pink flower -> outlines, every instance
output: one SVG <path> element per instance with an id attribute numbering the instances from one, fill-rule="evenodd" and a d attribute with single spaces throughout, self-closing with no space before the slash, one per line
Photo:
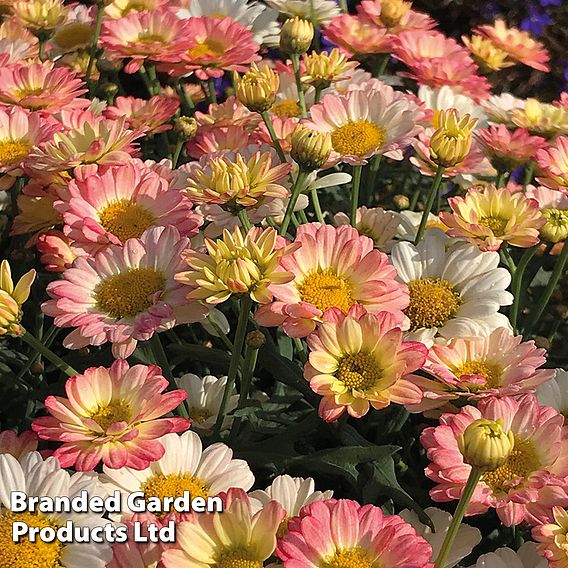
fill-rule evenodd
<path id="1" fill-rule="evenodd" d="M 541 212 L 547 222 L 540 229 L 541 237 L 551 243 L 559 243 L 565 240 L 568 236 L 568 192 L 565 192 L 540 186 L 539 187 L 529 186 L 526 191 L 526 196 L 537 201 Z"/>
<path id="2" fill-rule="evenodd" d="M 208 126 L 223 127 L 238 126 L 242 126 L 245 130 L 250 131 L 254 130 L 258 125 L 261 119 L 258 113 L 253 113 L 246 108 L 243 104 L 239 102 L 235 96 L 230 96 L 224 102 L 219 104 L 215 103 L 209 105 L 207 114 L 196 110 L 195 117 L 199 127 Z"/>
<path id="3" fill-rule="evenodd" d="M 514 432 L 515 446 L 507 462 L 494 472 L 485 473 L 477 486 L 467 512 L 470 515 L 483 513 L 490 508 L 495 508 L 500 519 L 507 527 L 527 522 L 533 525 L 548 519 L 553 505 L 568 506 L 568 495 L 566 491 L 568 471 L 568 431 L 564 425 L 564 417 L 551 407 L 541 406 L 534 395 L 526 394 L 517 399 L 509 397 L 483 399 L 478 404 L 478 408 L 465 405 L 458 414 L 443 414 L 439 426 L 424 429 L 421 439 L 431 463 L 425 470 L 427 476 L 437 484 L 429 493 L 434 501 L 443 502 L 458 499 L 462 493 L 471 469 L 464 461 L 458 447 L 457 439 L 471 423 L 478 419 L 503 420 L 503 430 Z"/>
<path id="4" fill-rule="evenodd" d="M 73 242 L 60 231 L 55 229 L 51 229 L 38 235 L 36 246 L 37 250 L 40 254 L 40 261 L 48 272 L 62 272 L 71 266 L 76 257 L 86 255 L 84 251 L 73 246 Z"/>
<path id="5" fill-rule="evenodd" d="M 252 135 L 241 126 L 236 126 L 232 125 L 227 127 L 205 126 L 199 128 L 195 137 L 190 141 L 186 145 L 188 155 L 196 159 L 223 151 L 236 152 L 242 148 L 246 148 L 249 144 L 251 136 Z"/>
<path id="6" fill-rule="evenodd" d="M 290 337 L 304 337 L 313 331 L 327 309 L 336 308 L 346 314 L 354 304 L 362 304 L 369 313 L 388 312 L 393 315 L 393 326 L 401 324 L 406 319 L 402 311 L 408 306 L 409 298 L 406 286 L 396 281 L 396 269 L 390 264 L 386 255 L 375 249 L 372 239 L 359 234 L 355 228 L 345 225 L 336 228 L 318 223 L 310 223 L 299 226 L 294 243 L 301 243 L 299 250 L 280 259 L 280 270 L 294 274 L 295 278 L 289 283 L 269 287 L 277 301 L 257 309 L 256 318 L 261 326 L 281 326 Z"/>
<path id="7" fill-rule="evenodd" d="M 560 189 L 568 194 L 568 136 L 558 136 L 551 147 L 540 149 L 536 154 L 536 159 L 539 170 L 538 182 L 553 189 Z"/>
<path id="8" fill-rule="evenodd" d="M 568 512 L 563 508 L 555 505 L 552 509 L 552 517 L 548 523 L 536 526 L 532 530 L 532 538 L 538 543 L 537 547 L 538 551 L 548 562 L 549 568 L 566 568 L 568 565 L 567 532 L 568 534 Z"/>
<path id="9" fill-rule="evenodd" d="M 426 14 L 409 9 L 396 24 L 388 27 L 389 33 L 397 35 L 404 31 L 408 31 L 429 30 L 437 26 L 436 21 Z M 374 24 L 380 27 L 384 27 L 385 23 L 381 17 L 383 4 L 381 0 L 362 0 L 356 9 L 359 14 L 373 21 Z"/>
<path id="10" fill-rule="evenodd" d="M 92 471 L 101 461 L 113 470 L 125 467 L 141 470 L 164 455 L 165 449 L 158 439 L 165 434 L 187 430 L 191 422 L 184 418 L 160 418 L 174 409 L 187 398 L 187 393 L 181 389 L 164 393 L 169 383 L 161 374 L 161 369 L 156 366 L 136 365 L 130 368 L 127 361 L 120 359 L 114 361 L 110 368 L 94 367 L 68 379 L 65 386 L 67 398 L 56 396 L 47 396 L 45 406 L 50 416 L 35 418 L 31 427 L 43 439 L 62 443 L 54 453 L 64 468 L 73 467 L 78 471 Z"/>
<path id="11" fill-rule="evenodd" d="M 362 506 L 357 501 L 329 499 L 315 502 L 303 508 L 299 517 L 290 520 L 287 533 L 280 540 L 277 547 L 277 554 L 284 563 L 285 568 L 318 568 L 324 566 L 379 566 L 383 568 L 434 568 L 431 560 L 432 550 L 427 541 L 418 535 L 413 527 L 397 515 L 384 515 L 381 508 L 370 504 Z"/>
<path id="12" fill-rule="evenodd" d="M 298 123 L 298 119 L 294 117 L 280 116 L 272 116 L 271 121 L 273 128 L 282 148 L 285 153 L 289 153 L 291 149 L 291 137 Z M 262 122 L 253 134 L 253 138 L 257 144 L 261 145 L 264 144 L 274 147 L 274 143 L 264 122 Z"/>
<path id="13" fill-rule="evenodd" d="M 188 304 L 185 298 L 186 290 L 184 285 L 175 281 L 174 276 L 186 268 L 181 255 L 188 249 L 189 241 L 187 237 L 182 237 L 174 227 L 151 227 L 139 239 L 133 238 L 126 241 L 122 247 L 111 245 L 94 256 L 77 258 L 71 267 L 62 274 L 63 279 L 48 284 L 47 291 L 51 299 L 42 305 L 43 312 L 55 318 L 57 327 L 76 327 L 63 341 L 64 346 L 70 349 L 78 349 L 87 345 L 101 345 L 108 341 L 113 343 L 113 356 L 126 358 L 133 352 L 139 340 L 147 340 L 156 332 L 171 328 L 177 323 L 195 322 L 203 318 L 208 309 L 198 304 Z"/>
<path id="14" fill-rule="evenodd" d="M 38 445 L 38 437 L 36 433 L 30 430 L 24 431 L 19 434 L 12 430 L 4 430 L 0 432 L 0 454 L 10 454 L 19 460 L 25 455 L 31 452 L 36 452 Z"/>

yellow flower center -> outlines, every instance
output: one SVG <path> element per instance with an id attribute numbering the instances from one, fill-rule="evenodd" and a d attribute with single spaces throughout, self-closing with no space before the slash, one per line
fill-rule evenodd
<path id="1" fill-rule="evenodd" d="M 515 445 L 505 464 L 499 467 L 496 471 L 484 473 L 482 479 L 494 492 L 507 492 L 511 485 L 522 480 L 541 467 L 535 448 L 530 440 L 523 440 L 515 435 Z"/>
<path id="2" fill-rule="evenodd" d="M 166 282 L 166 276 L 152 268 L 133 268 L 127 272 L 111 276 L 99 284 L 95 290 L 95 299 L 98 308 L 114 319 L 121 319 L 135 316 L 151 307 L 154 302 L 154 295 L 164 289 Z"/>
<path id="3" fill-rule="evenodd" d="M 151 227 L 157 220 L 150 210 L 127 199 L 121 199 L 112 201 L 106 204 L 103 210 L 98 213 L 100 223 L 106 231 L 116 236 L 123 242 L 130 238 L 139 238 L 147 228 Z"/>
<path id="4" fill-rule="evenodd" d="M 214 415 L 206 408 L 192 407 L 189 412 L 189 416 L 192 422 L 196 422 L 199 424 L 203 423 L 208 419 Z"/>
<path id="5" fill-rule="evenodd" d="M 341 309 L 345 314 L 355 302 L 353 298 L 353 287 L 349 280 L 345 277 L 336 275 L 331 269 L 315 272 L 306 276 L 300 285 L 297 286 L 298 292 L 302 301 L 310 303 L 323 312 L 329 308 L 335 307 Z"/>
<path id="6" fill-rule="evenodd" d="M 218 57 L 225 53 L 225 49 L 224 45 L 220 42 L 212 39 L 206 38 L 203 42 L 199 42 L 197 45 L 190 49 L 187 52 L 190 57 L 197 59 L 207 56 L 211 56 Z"/>
<path id="7" fill-rule="evenodd" d="M 254 549 L 250 546 L 249 547 L 239 546 L 241 547 L 227 548 L 219 554 L 215 564 L 215 568 L 263 568 L 263 561 L 258 559 L 258 555 Z"/>
<path id="8" fill-rule="evenodd" d="M 207 498 L 209 495 L 209 486 L 202 480 L 188 473 L 181 474 L 168 474 L 170 475 L 155 474 L 148 478 L 142 485 L 140 490 L 144 492 L 147 502 L 150 497 L 158 497 L 163 503 L 165 497 L 183 497 L 185 491 L 189 491 L 192 500 L 198 497 Z"/>
<path id="9" fill-rule="evenodd" d="M 503 370 L 500 365 L 481 360 L 475 361 L 466 361 L 453 371 L 454 375 L 463 382 L 463 386 L 467 387 L 471 391 L 475 391 L 483 389 L 498 388 L 502 385 Z M 485 379 L 485 384 L 468 383 L 464 375 L 479 374 Z"/>
<path id="10" fill-rule="evenodd" d="M 376 385 L 380 380 L 382 376 L 382 371 L 378 366 L 376 361 L 371 355 L 361 352 L 354 354 L 345 354 L 339 361 L 338 369 L 335 374 L 336 378 L 344 384 L 348 388 L 359 391 L 365 391 Z"/>
<path id="11" fill-rule="evenodd" d="M 337 550 L 332 557 L 326 560 L 321 561 L 319 565 L 320 568 L 380 568 L 379 564 L 375 563 L 366 551 L 360 548 Z"/>
<path id="12" fill-rule="evenodd" d="M 0 143 L 0 163 L 5 165 L 18 163 L 28 155 L 30 149 L 29 145 L 20 140 L 16 141 L 12 140 L 2 140 Z"/>
<path id="13" fill-rule="evenodd" d="M 379 126 L 367 120 L 350 121 L 331 133 L 332 146 L 334 150 L 343 156 L 352 155 L 362 157 L 376 148 L 380 146 L 385 142 L 386 132 Z"/>
<path id="14" fill-rule="evenodd" d="M 283 99 L 274 103 L 271 109 L 272 113 L 278 116 L 283 117 L 296 117 L 301 115 L 301 109 L 297 100 L 293 99 Z"/>
<path id="15" fill-rule="evenodd" d="M 288 531 L 288 527 L 291 517 L 286 516 L 281 522 L 277 530 L 277 531 L 276 535 L 278 539 L 282 538 Z"/>
<path id="16" fill-rule="evenodd" d="M 90 417 L 105 431 L 113 424 L 119 422 L 130 422 L 132 418 L 132 412 L 129 404 L 123 401 L 114 401 L 107 405 L 99 408 Z"/>
<path id="17" fill-rule="evenodd" d="M 130 0 L 122 10 L 122 17 L 133 11 L 140 12 L 148 10 L 154 7 L 153 3 L 148 1 L 140 0 Z"/>
<path id="18" fill-rule="evenodd" d="M 505 219 L 499 216 L 483 216 L 479 218 L 479 224 L 483 226 L 488 227 L 493 233 L 497 237 L 502 236 L 505 232 L 506 227 L 508 223 L 508 219 Z"/>
<path id="19" fill-rule="evenodd" d="M 143 32 L 136 38 L 136 42 L 144 44 L 157 43 L 168 43 L 168 39 L 164 35 L 160 34 L 153 33 L 147 32 Z"/>
<path id="20" fill-rule="evenodd" d="M 70 49 L 90 43 L 93 33 L 93 29 L 89 24 L 83 23 L 77 23 L 65 27 L 55 34 L 53 39 L 56 44 L 62 48 L 66 49 Z"/>
<path id="21" fill-rule="evenodd" d="M 408 282 L 410 301 L 409 305 L 405 312 L 411 321 L 411 329 L 442 327 L 449 320 L 455 317 L 462 302 L 460 295 L 451 283 L 444 279 L 436 278 L 421 278 Z"/>
<path id="22" fill-rule="evenodd" d="M 35 514 L 27 512 L 21 513 L 14 513 L 4 508 L 0 514 L 0 567 L 5 568 L 57 568 L 61 565 L 60 561 L 63 546 L 57 539 L 50 543 L 43 542 L 38 536 L 35 542 L 30 542 L 26 537 L 22 537 L 19 543 L 12 542 L 12 526 L 14 522 L 24 522 L 30 527 L 42 528 L 49 527 L 57 530 L 58 526 L 53 520 L 42 514 Z"/>

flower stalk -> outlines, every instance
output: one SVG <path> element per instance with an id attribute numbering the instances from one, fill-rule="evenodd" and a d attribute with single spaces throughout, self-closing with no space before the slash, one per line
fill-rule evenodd
<path id="1" fill-rule="evenodd" d="M 33 349 L 57 367 L 61 371 L 70 377 L 79 373 L 40 341 L 32 334 L 22 328 L 23 333 L 19 337 Z"/>
<path id="2" fill-rule="evenodd" d="M 424 234 L 430 212 L 431 212 L 434 200 L 440 188 L 440 187 L 445 169 L 445 166 L 439 165 L 428 196 L 424 209 L 421 220 L 414 243 L 416 246 L 420 241 Z"/>
<path id="3" fill-rule="evenodd" d="M 308 173 L 305 171 L 300 169 L 293 187 L 292 191 L 280 229 L 280 235 L 285 235 L 287 230 L 299 196 L 304 188 Z"/>

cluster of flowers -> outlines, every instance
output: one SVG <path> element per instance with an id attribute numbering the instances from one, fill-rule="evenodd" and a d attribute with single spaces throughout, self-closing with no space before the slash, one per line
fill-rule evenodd
<path id="1" fill-rule="evenodd" d="M 23 311 L 37 272 L 30 270 L 15 285 L 6 259 L 0 270 L 0 335 L 18 336 L 68 376 L 64 396 L 48 396 L 28 432 L 0 432 L 0 566 L 255 568 L 283 565 L 287 568 L 450 568 L 467 556 L 482 538 L 478 530 L 463 524 L 455 541 L 460 518 L 429 507 L 435 534 L 408 511 L 386 516 L 379 507 L 331 497 L 332 491 L 315 491 L 314 480 L 279 475 L 267 489 L 253 491 L 254 473 L 225 443 L 237 436 L 242 419 L 231 414 L 246 403 L 254 370 L 245 364 L 273 330 L 247 337 L 247 325 L 275 329 L 293 339 L 322 420 L 357 419 L 395 403 L 438 424 L 422 430 L 433 502 L 459 501 L 468 516 L 494 509 L 504 526 L 531 525 L 534 543 L 481 556 L 477 567 L 568 567 L 568 427 L 568 372 L 547 367 L 546 351 L 531 338 L 563 274 L 568 255 L 568 93 L 551 104 L 494 93 L 487 75 L 517 64 L 548 72 L 548 54 L 541 43 L 501 20 L 476 28 L 461 43 L 435 30 L 437 22 L 402 0 L 361 0 L 353 14 L 331 0 L 267 0 L 267 5 L 239 0 L 99 0 L 91 7 L 54 0 L 1 0 L 5 16 L 0 28 L 0 187 L 7 195 L 3 230 L 36 252 L 48 282 L 42 312 L 70 331 L 62 345 L 70 350 L 110 345 L 114 363 L 77 372 L 22 326 Z M 92 494 L 145 492 L 146 497 L 223 496 L 225 513 L 137 516 L 125 509 L 113 522 L 178 523 L 176 544 L 72 544 L 11 541 L 11 525 L 20 519 L 34 527 L 60 526 L 70 519 L 87 527 L 108 522 L 98 515 L 55 515 L 10 512 L 10 490 L 40 496 L 75 495 L 86 488 Z M 232 351 L 226 377 L 186 375 L 174 379 L 159 333 L 198 322 Z M 400 212 L 373 206 L 382 158 L 432 179 L 419 214 L 399 195 Z M 523 303 L 535 258 L 551 258 L 554 265 L 539 303 L 523 313 Z M 351 213 L 322 211 L 318 194 L 326 187 L 343 193 L 350 184 Z M 240 313 L 232 342 L 219 305 L 232 300 Z M 159 366 L 128 363 L 137 348 L 151 352 Z M 487 464 L 492 445 L 482 437 L 501 440 L 501 459 Z M 147 90 L 147 97 L 126 96 L 125 84 Z M 515 184 L 510 172 L 524 167 L 525 183 Z M 456 194 L 439 206 L 449 181 Z M 51 442 L 53 450 L 37 453 L 39 440 Z M 309 49 L 323 41 L 334 45 L 329 50 Z M 402 71 L 386 75 L 389 65 Z"/>

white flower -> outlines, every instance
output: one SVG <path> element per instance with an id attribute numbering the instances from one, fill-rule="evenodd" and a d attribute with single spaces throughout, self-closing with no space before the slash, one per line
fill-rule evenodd
<path id="1" fill-rule="evenodd" d="M 195 432 L 188 431 L 181 434 L 168 434 L 159 439 L 165 448 L 164 457 L 152 463 L 147 469 L 141 471 L 126 467 L 114 470 L 103 466 L 104 475 L 102 479 L 109 494 L 118 488 L 123 495 L 123 505 L 126 505 L 128 495 L 136 491 L 143 491 L 147 497 L 170 497 L 183 496 L 184 491 L 189 491 L 192 498 L 214 496 L 233 487 L 241 488 L 246 491 L 254 484 L 254 476 L 245 460 L 232 459 L 233 451 L 223 443 L 214 443 L 203 450 L 201 440 Z M 127 517 L 129 512 L 123 510 Z"/>
<path id="2" fill-rule="evenodd" d="M 192 429 L 201 432 L 209 432 L 214 427 L 219 410 L 228 376 L 218 377 L 208 375 L 201 378 L 194 374 L 188 373 L 176 379 L 177 385 L 188 393 L 188 397 L 186 402 Z M 238 399 L 238 394 L 232 394 L 229 398 L 226 411 L 230 413 L 237 407 Z M 233 421 L 233 417 L 226 414 L 222 426 L 223 429 L 229 428 Z"/>
<path id="3" fill-rule="evenodd" d="M 264 490 L 257 490 L 250 493 L 249 496 L 253 512 L 259 511 L 272 500 L 276 500 L 286 511 L 287 518 L 295 517 L 299 515 L 301 509 L 305 506 L 317 501 L 331 498 L 334 492 L 330 490 L 322 492 L 315 490 L 315 481 L 311 478 L 292 477 L 288 475 L 282 475 L 275 478 L 272 484 Z"/>
<path id="4" fill-rule="evenodd" d="M 401 240 L 414 242 L 422 217 L 423 213 L 408 210 L 400 211 L 401 221 L 397 233 L 397 237 Z M 444 231 L 444 226 L 439 217 L 429 212 L 426 229 L 436 227 Z"/>
<path id="5" fill-rule="evenodd" d="M 540 402 L 544 405 L 551 406 L 560 413 L 566 415 L 568 414 L 568 372 L 563 369 L 557 369 L 556 376 L 551 380 L 543 384 L 537 388 L 536 395 Z"/>
<path id="6" fill-rule="evenodd" d="M 488 99 L 483 101 L 481 104 L 490 123 L 501 123 L 514 128 L 515 126 L 512 122 L 512 111 L 516 109 L 522 109 L 525 105 L 525 101 L 514 96 L 509 93 L 503 93 L 500 95 L 493 95 Z"/>
<path id="7" fill-rule="evenodd" d="M 527 542 L 521 546 L 518 553 L 508 548 L 501 548 L 492 553 L 485 554 L 479 557 L 476 564 L 469 568 L 548 568 L 548 564 L 547 560 L 539 556 L 536 550 L 534 542 Z"/>
<path id="8" fill-rule="evenodd" d="M 419 535 L 429 542 L 432 547 L 432 559 L 436 560 L 453 517 L 448 513 L 440 509 L 434 507 L 430 507 L 424 510 L 430 518 L 434 526 L 435 532 L 428 526 L 420 522 L 416 513 L 405 508 L 399 515 L 406 521 L 412 525 Z M 442 568 L 452 568 L 462 559 L 469 555 L 473 549 L 481 540 L 481 534 L 479 530 L 462 522 L 459 529 L 451 550 Z"/>
<path id="9" fill-rule="evenodd" d="M 340 10 L 337 4 L 334 0 L 266 0 L 266 3 L 273 8 L 286 15 L 291 17 L 298 16 L 307 19 L 314 18 L 314 26 L 316 23 L 319 25 L 328 23 L 334 17 L 340 14 Z"/>
<path id="10" fill-rule="evenodd" d="M 473 118 L 479 119 L 478 127 L 482 127 L 486 126 L 487 120 L 486 114 L 480 106 L 472 99 L 455 91 L 450 87 L 445 85 L 437 89 L 424 85 L 418 89 L 418 98 L 423 101 L 428 109 L 435 111 L 447 110 L 453 108 L 457 110 L 460 116 L 468 114 Z"/>
<path id="11" fill-rule="evenodd" d="M 54 498 L 58 496 L 72 498 L 80 494 L 81 490 L 86 490 L 90 496 L 103 495 L 97 485 L 97 474 L 70 474 L 61 468 L 58 459 L 51 457 L 44 460 L 38 452 L 30 452 L 19 461 L 10 454 L 0 454 L 0 548 L 0 566 L 14 568 L 28 568 L 32 566 L 55 566 L 59 568 L 103 568 L 112 557 L 111 545 L 88 543 L 80 544 L 55 541 L 50 544 L 38 540 L 31 542 L 25 537 L 18 543 L 12 542 L 12 523 L 20 521 L 26 523 L 30 527 L 51 527 L 55 529 L 71 521 L 75 527 L 87 527 L 92 528 L 105 525 L 109 522 L 92 513 L 35 513 L 29 512 L 11 513 L 10 494 L 15 491 L 22 491 L 29 497 L 33 496 Z"/>
<path id="12" fill-rule="evenodd" d="M 410 295 L 410 305 L 405 312 L 411 321 L 409 338 L 430 344 L 435 337 L 445 338 L 486 336 L 497 327 L 511 328 L 507 317 L 498 311 L 501 306 L 512 304 L 513 296 L 506 290 L 511 280 L 510 273 L 504 268 L 499 268 L 499 254 L 495 252 L 482 252 L 473 244 L 451 241 L 440 229 L 429 229 L 420 243 L 416 246 L 408 242 L 397 243 L 392 249 L 391 261 L 397 269 L 400 280 L 408 284 Z"/>

